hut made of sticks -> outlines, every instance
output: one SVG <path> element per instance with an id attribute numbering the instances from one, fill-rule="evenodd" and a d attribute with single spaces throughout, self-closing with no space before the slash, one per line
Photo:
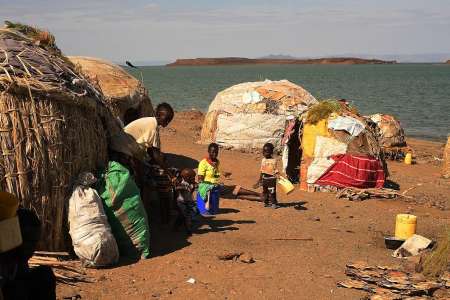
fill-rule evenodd
<path id="1" fill-rule="evenodd" d="M 66 237 L 63 233 L 65 224 L 65 202 L 71 192 L 73 181 L 80 172 L 89 171 L 93 172 L 107 164 L 108 158 L 108 138 L 114 127 L 112 114 L 103 102 L 103 96 L 82 76 L 77 73 L 74 66 L 55 45 L 54 37 L 50 33 L 27 26 L 8 22 L 4 28 L 0 29 L 0 189 L 17 195 L 24 207 L 33 209 L 38 215 L 43 223 L 41 249 L 56 251 L 68 248 Z"/>
<path id="2" fill-rule="evenodd" d="M 153 106 L 147 90 L 142 83 L 119 66 L 108 61 L 96 58 L 79 56 L 69 56 L 68 58 L 76 65 L 80 67 L 81 73 L 87 77 L 92 83 L 98 85 L 105 97 L 105 101 L 115 116 L 119 118 L 125 125 L 130 122 L 138 118 L 154 116 Z"/>

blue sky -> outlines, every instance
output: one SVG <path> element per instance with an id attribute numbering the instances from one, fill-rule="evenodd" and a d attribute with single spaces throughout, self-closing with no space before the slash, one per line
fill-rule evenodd
<path id="1" fill-rule="evenodd" d="M 18 21 L 35 25 L 48 29 L 56 35 L 58 45 L 66 54 L 95 56 L 116 61 L 128 59 L 143 61 L 170 60 L 182 57 L 209 57 L 232 56 L 257 57 L 269 54 L 287 54 L 300 57 L 311 57 L 347 54 L 369 54 L 373 55 L 392 54 L 450 53 L 450 0 L 334 0 L 279 0 L 275 1 L 233 0 L 193 0 L 189 1 L 175 0 L 156 1 L 137 0 L 133 1 L 103 0 L 90 1 L 86 0 L 69 1 L 53 0 L 0 0 L 0 19 Z"/>

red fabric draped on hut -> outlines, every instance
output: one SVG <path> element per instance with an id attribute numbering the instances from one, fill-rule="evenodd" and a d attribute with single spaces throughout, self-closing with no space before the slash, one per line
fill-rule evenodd
<path id="1" fill-rule="evenodd" d="M 335 162 L 316 183 L 320 185 L 330 185 L 340 187 L 373 188 L 382 188 L 385 181 L 385 174 L 382 166 L 379 160 L 368 156 L 343 154 L 344 155 L 336 155 L 331 157 Z"/>

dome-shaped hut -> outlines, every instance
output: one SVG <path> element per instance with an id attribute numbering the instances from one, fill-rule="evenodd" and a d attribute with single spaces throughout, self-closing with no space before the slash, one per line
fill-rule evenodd
<path id="1" fill-rule="evenodd" d="M 259 82 L 252 82 L 237 84 L 218 93 L 210 106 L 203 125 L 201 135 L 201 142 L 205 144 L 215 142 L 226 147 L 231 147 L 237 149 L 248 149 L 261 148 L 264 143 L 271 142 L 278 148 L 285 128 L 286 117 L 290 115 L 297 116 L 304 112 L 313 104 L 317 103 L 316 99 L 307 91 L 301 87 L 286 80 L 274 81 L 267 80 Z"/>
<path id="2" fill-rule="evenodd" d="M 381 148 L 386 158 L 395 159 L 403 159 L 406 154 L 412 149 L 407 146 L 404 130 L 401 125 L 399 120 L 392 115 L 382 114 L 378 113 L 368 117 L 376 124 L 377 137 Z"/>
<path id="3" fill-rule="evenodd" d="M 303 116 L 303 130 L 301 139 L 302 157 L 300 172 L 301 187 L 305 189 L 316 190 L 351 187 L 362 188 L 381 188 L 384 184 L 387 171 L 376 134 L 368 119 L 360 115 L 355 107 L 350 106 L 345 100 L 336 101 L 329 100 L 320 102 L 309 109 L 308 113 Z"/>
<path id="4" fill-rule="evenodd" d="M 106 166 L 108 161 L 108 138 L 110 134 L 115 134 L 121 130 L 115 123 L 108 120 L 115 120 L 103 101 L 103 96 L 82 76 L 76 72 L 74 66 L 58 49 L 51 34 L 25 25 L 8 23 L 6 27 L 0 29 L 0 60 L 2 64 L 0 70 L 0 164 L 0 189 L 16 195 L 24 207 L 33 209 L 38 215 L 42 223 L 42 233 L 41 248 L 53 251 L 67 249 L 63 228 L 65 223 L 65 203 L 71 192 L 73 181 L 82 172 L 88 171 L 92 172 Z"/>
<path id="5" fill-rule="evenodd" d="M 153 107 L 147 91 L 142 83 L 119 66 L 108 61 L 96 58 L 79 56 L 69 56 L 68 58 L 76 65 L 80 67 L 82 73 L 94 84 L 98 85 L 105 97 L 107 104 L 110 108 L 115 116 L 119 118 L 125 125 L 138 118 L 152 116 L 154 115 Z"/>

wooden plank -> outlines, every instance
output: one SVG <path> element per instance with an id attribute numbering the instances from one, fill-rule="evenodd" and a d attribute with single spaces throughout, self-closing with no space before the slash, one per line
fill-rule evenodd
<path id="1" fill-rule="evenodd" d="M 34 253 L 40 256 L 69 256 L 71 255 L 67 252 L 57 252 L 41 251 L 35 251 Z"/>

